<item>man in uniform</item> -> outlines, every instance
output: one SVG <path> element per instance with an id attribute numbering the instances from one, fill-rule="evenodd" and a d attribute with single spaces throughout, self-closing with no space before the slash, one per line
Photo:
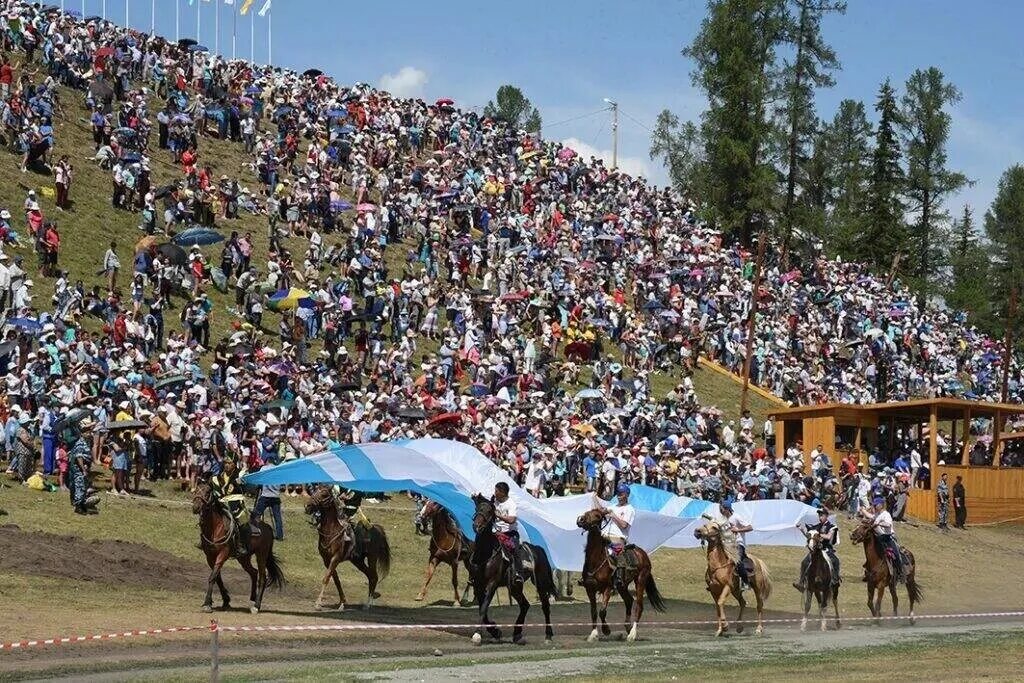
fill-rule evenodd
<path id="1" fill-rule="evenodd" d="M 817 511 L 819 522 L 805 529 L 802 524 L 797 526 L 807 538 L 811 532 L 818 532 L 822 551 L 826 554 L 831 567 L 833 585 L 840 583 L 840 563 L 835 551 L 835 546 L 839 544 L 838 526 L 829 519 L 829 510 L 825 507 L 820 507 Z M 792 585 L 798 590 L 804 593 L 807 580 L 807 574 L 812 558 L 809 552 L 802 561 L 799 581 Z"/>
<path id="2" fill-rule="evenodd" d="M 211 478 L 211 486 L 214 497 L 225 507 L 232 516 L 234 532 L 231 540 L 233 544 L 235 555 L 244 556 L 250 554 L 249 541 L 250 534 L 259 532 L 251 519 L 249 523 L 241 523 L 245 510 L 245 499 L 238 479 L 239 475 L 237 465 L 233 459 L 227 458 L 223 461 L 222 472 Z"/>
<path id="3" fill-rule="evenodd" d="M 965 488 L 962 482 L 962 477 L 958 475 L 952 491 L 954 508 L 954 527 L 964 530 L 966 521 L 967 513 L 965 495 Z"/>
<path id="4" fill-rule="evenodd" d="M 724 498 L 719 505 L 719 517 L 718 521 L 723 530 L 734 539 L 737 550 L 737 570 L 740 580 L 740 590 L 749 587 L 750 583 L 748 560 L 746 553 L 746 541 L 745 534 L 754 530 L 748 521 L 733 512 L 733 502 L 731 498 Z"/>
<path id="5" fill-rule="evenodd" d="M 522 551 L 518 529 L 517 505 L 509 496 L 509 485 L 505 482 L 499 481 L 495 486 L 492 502 L 494 503 L 494 519 L 492 525 L 492 530 L 496 535 L 500 543 L 508 549 L 513 560 L 513 580 L 519 584 L 525 581 Z"/>
<path id="6" fill-rule="evenodd" d="M 88 505 L 88 481 L 92 460 L 92 452 L 91 433 L 95 424 L 91 419 L 87 418 L 79 424 L 77 437 L 69 453 L 70 467 L 70 496 L 75 514 L 86 514 Z"/>
<path id="7" fill-rule="evenodd" d="M 601 534 L 607 543 L 610 560 L 614 569 L 613 581 L 618 586 L 625 581 L 628 559 L 624 551 L 627 544 L 630 530 L 635 519 L 636 511 L 629 502 L 630 490 L 628 484 L 620 484 L 616 489 L 617 501 L 615 505 L 601 509 L 605 519 Z"/>
<path id="8" fill-rule="evenodd" d="M 936 493 L 938 512 L 937 526 L 942 529 L 948 530 L 948 519 L 950 492 L 949 489 L 947 472 L 943 472 L 936 488 Z"/>

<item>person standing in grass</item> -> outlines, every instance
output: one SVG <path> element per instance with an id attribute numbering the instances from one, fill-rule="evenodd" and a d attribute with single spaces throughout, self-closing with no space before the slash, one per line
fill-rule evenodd
<path id="1" fill-rule="evenodd" d="M 112 240 L 107 251 L 105 252 L 102 265 L 102 273 L 104 273 L 107 279 L 108 291 L 114 291 L 116 284 L 117 274 L 121 266 L 119 259 L 116 253 L 117 242 Z"/>
<path id="2" fill-rule="evenodd" d="M 73 168 L 68 155 L 66 154 L 61 156 L 58 162 L 54 167 L 54 177 L 56 200 L 56 205 L 59 211 L 63 211 L 69 207 L 69 193 L 73 172 Z"/>

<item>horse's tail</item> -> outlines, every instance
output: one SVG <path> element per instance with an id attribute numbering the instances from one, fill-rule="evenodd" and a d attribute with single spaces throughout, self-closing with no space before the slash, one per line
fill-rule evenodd
<path id="1" fill-rule="evenodd" d="M 659 612 L 665 612 L 667 608 L 664 599 L 658 589 L 653 573 L 649 573 L 645 583 L 645 588 L 646 596 L 652 608 Z"/>
<path id="2" fill-rule="evenodd" d="M 534 556 L 534 583 L 539 593 L 561 597 L 557 583 L 554 578 L 554 572 L 546 553 L 543 549 L 535 545 L 530 545 Z"/>
<path id="3" fill-rule="evenodd" d="M 371 526 L 369 531 L 370 545 L 374 552 L 372 560 L 375 564 L 380 579 L 386 578 L 390 571 L 391 565 L 391 551 L 385 530 L 381 525 L 376 524 Z"/>
<path id="4" fill-rule="evenodd" d="M 772 590 L 772 578 L 768 567 L 766 563 L 759 559 L 755 560 L 756 566 L 756 574 L 759 570 L 762 578 L 762 600 L 766 601 L 770 597 Z"/>
<path id="5" fill-rule="evenodd" d="M 906 584 L 910 600 L 912 605 L 923 601 L 923 589 L 916 580 L 913 569 L 907 572 Z M 916 568 L 916 564 L 914 556 L 910 551 L 900 548 L 907 556 L 910 566 Z"/>
<path id="6" fill-rule="evenodd" d="M 286 581 L 282 568 L 282 561 L 271 551 L 268 555 L 266 563 L 267 577 L 267 585 L 279 589 L 283 587 Z"/>

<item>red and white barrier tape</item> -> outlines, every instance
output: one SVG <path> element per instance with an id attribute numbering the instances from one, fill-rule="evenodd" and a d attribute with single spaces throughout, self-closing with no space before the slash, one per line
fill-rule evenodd
<path id="1" fill-rule="evenodd" d="M 98 641 L 202 631 L 239 632 L 265 632 L 280 633 L 293 632 L 449 630 L 478 630 L 482 627 L 479 623 L 417 624 L 343 624 L 240 626 L 221 625 L 213 621 L 209 626 L 191 626 L 136 630 L 111 633 L 6 642 L 0 642 L 0 650 L 21 650 L 36 647 Z M 905 615 L 840 617 L 843 622 L 865 622 L 876 621 L 962 619 L 1024 618 L 1024 611 L 1004 611 L 998 612 Z M 644 628 L 657 628 L 677 626 L 717 626 L 717 619 L 701 620 L 664 620 L 642 621 L 640 626 Z M 763 619 L 764 624 L 790 624 L 803 622 L 803 617 Z M 583 622 L 552 622 L 552 629 L 570 627 L 592 627 L 591 621 Z M 731 627 L 737 624 L 756 625 L 757 619 L 746 619 L 741 622 L 729 621 Z M 523 624 L 523 628 L 532 629 L 545 627 L 544 623 L 532 622 Z M 515 628 L 515 623 L 493 624 L 497 628 L 508 629 Z M 816 615 L 808 614 L 808 622 L 819 620 Z M 826 621 L 834 620 L 834 615 L 826 615 Z"/>

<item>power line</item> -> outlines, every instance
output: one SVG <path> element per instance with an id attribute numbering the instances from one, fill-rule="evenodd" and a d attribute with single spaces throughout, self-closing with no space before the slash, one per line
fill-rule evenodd
<path id="1" fill-rule="evenodd" d="M 602 109 L 592 112 L 549 124 L 544 124 L 540 127 L 543 129 L 561 125 L 599 114 L 607 111 L 607 107 Z"/>
<path id="2" fill-rule="evenodd" d="M 650 128 L 628 113 L 620 108 L 620 112 L 627 118 L 636 124 L 650 133 L 654 133 Z"/>

